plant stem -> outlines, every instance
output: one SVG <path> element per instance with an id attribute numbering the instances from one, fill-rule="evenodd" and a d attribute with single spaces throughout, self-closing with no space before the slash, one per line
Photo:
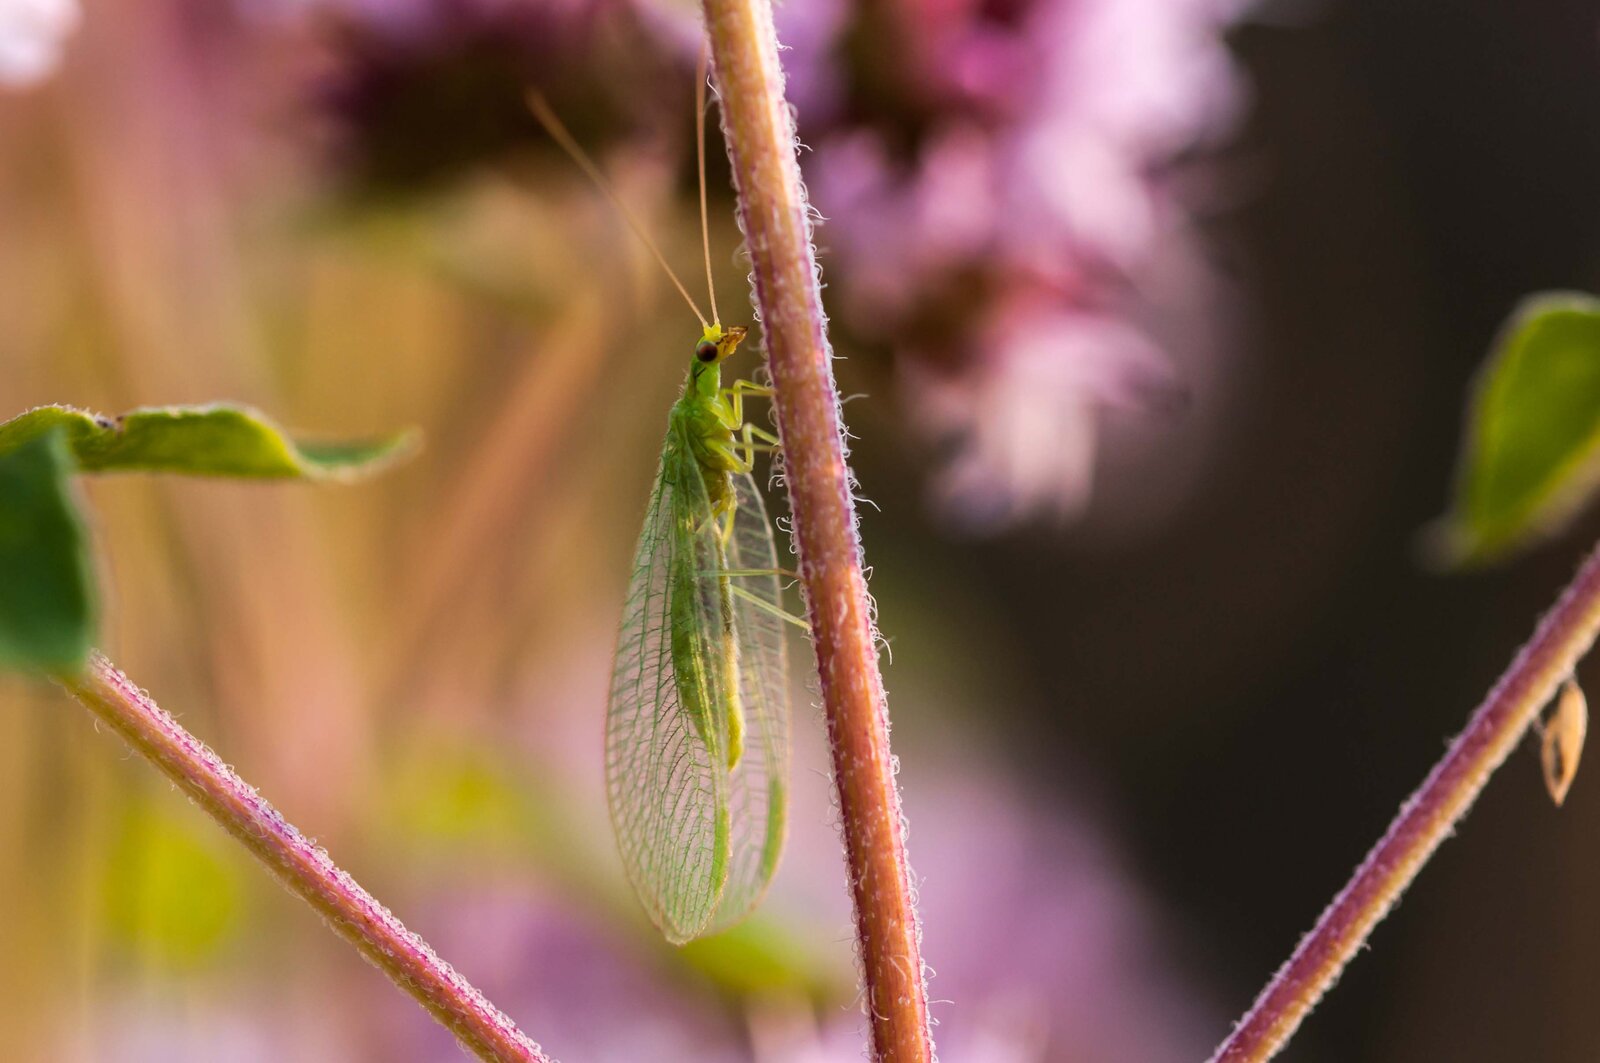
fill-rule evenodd
<path id="1" fill-rule="evenodd" d="M 786 103 L 769 0 L 703 0 L 716 82 L 772 382 L 801 579 L 809 612 L 852 887 L 865 992 L 877 1059 L 924 1063 L 932 1058 L 918 923 L 904 845 L 904 828 L 889 745 L 887 709 L 878 662 L 835 386 L 790 109 Z"/>
<path id="2" fill-rule="evenodd" d="M 195 802 L 266 865 L 281 882 L 312 906 L 333 928 L 402 989 L 412 996 L 481 1060 L 548 1063 L 540 1048 L 418 937 L 333 862 L 325 851 L 307 839 L 206 745 L 182 727 L 104 657 L 95 652 L 82 675 L 57 677 L 57 681 L 182 789 Z"/>
<path id="3" fill-rule="evenodd" d="M 1259 1063 L 1280 1050 L 1439 845 L 1453 831 L 1491 775 L 1521 739 L 1529 725 L 1591 647 L 1600 628 L 1600 548 L 1595 549 L 1582 567 L 1430 775 L 1406 802 L 1387 831 L 1226 1040 L 1216 1050 L 1211 1063 Z"/>

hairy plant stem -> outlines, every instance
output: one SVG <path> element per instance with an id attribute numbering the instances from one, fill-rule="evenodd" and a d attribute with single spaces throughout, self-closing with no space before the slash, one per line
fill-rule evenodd
<path id="1" fill-rule="evenodd" d="M 877 1059 L 922 1063 L 932 1058 L 918 924 L 904 844 L 904 828 L 888 738 L 888 718 L 856 525 L 850 472 L 846 464 L 839 406 L 796 152 L 796 134 L 784 90 L 769 0 L 703 0 L 715 78 L 772 381 L 801 579 L 808 606 L 855 907 L 860 962 Z"/>
<path id="2" fill-rule="evenodd" d="M 191 735 L 98 652 L 81 675 L 56 677 L 58 682 L 159 769 L 261 861 L 286 886 L 303 899 L 364 956 L 450 1030 L 465 1047 L 483 1060 L 524 1063 L 548 1063 L 540 1048 L 428 946 L 332 861 L 326 852 L 305 837 L 199 739 Z"/>
<path id="3" fill-rule="evenodd" d="M 1276 1055 L 1444 839 L 1448 837 L 1494 771 L 1505 760 L 1540 711 L 1592 645 L 1600 625 L 1600 548 L 1595 549 L 1444 756 L 1404 805 L 1389 828 L 1228 1037 L 1213 1054 L 1212 1063 L 1257 1063 Z"/>

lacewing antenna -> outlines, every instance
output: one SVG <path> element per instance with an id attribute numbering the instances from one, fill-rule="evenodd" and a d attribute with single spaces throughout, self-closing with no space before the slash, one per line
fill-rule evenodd
<path id="1" fill-rule="evenodd" d="M 654 241 L 634 215 L 615 192 L 593 161 L 579 145 L 548 104 L 542 93 L 532 89 L 526 96 L 526 103 L 535 117 L 550 135 L 609 200 L 632 231 L 650 251 L 704 328 L 711 326 Z M 709 266 L 709 250 L 706 258 Z"/>
<path id="2" fill-rule="evenodd" d="M 709 298 L 713 321 L 721 323 L 716 303 L 709 239 L 706 168 L 706 135 L 705 122 L 708 67 L 708 50 L 703 44 L 697 64 L 696 95 L 696 128 L 699 198 L 703 249 Z"/>

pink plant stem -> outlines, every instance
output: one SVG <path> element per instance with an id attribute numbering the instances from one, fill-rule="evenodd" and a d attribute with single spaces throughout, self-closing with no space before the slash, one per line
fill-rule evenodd
<path id="1" fill-rule="evenodd" d="M 851 478 L 845 459 L 841 420 L 797 158 L 794 123 L 786 101 L 769 0 L 703 0 L 713 65 L 772 382 L 802 584 L 805 592 L 829 737 L 855 910 L 860 961 L 877 1059 L 924 1063 L 932 1058 L 920 941 L 888 735 L 888 719 L 855 520 Z"/>
<path id="2" fill-rule="evenodd" d="M 1521 739 L 1529 725 L 1591 647 L 1600 624 L 1600 550 L 1594 550 L 1527 643 L 1425 781 L 1407 801 L 1387 831 L 1226 1040 L 1216 1050 L 1211 1063 L 1242 1063 L 1268 1060 L 1280 1050 L 1439 845 L 1453 831 L 1491 775 Z"/>
<path id="3" fill-rule="evenodd" d="M 82 676 L 60 676 L 57 681 L 181 788 L 184 792 L 266 865 L 282 883 L 312 906 L 332 927 L 457 1037 L 462 1045 L 483 1060 L 548 1063 L 540 1048 L 461 976 L 292 825 L 199 739 L 190 734 L 99 653 L 94 653 Z"/>

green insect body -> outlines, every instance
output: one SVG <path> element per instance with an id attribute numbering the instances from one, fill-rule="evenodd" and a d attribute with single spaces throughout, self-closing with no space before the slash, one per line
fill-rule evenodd
<path id="1" fill-rule="evenodd" d="M 776 868 L 784 834 L 789 718 L 781 593 L 771 526 L 750 472 L 753 453 L 771 438 L 743 421 L 742 398 L 767 391 L 743 381 L 724 389 L 719 364 L 737 347 L 746 330 L 711 325 L 697 345 L 683 393 L 671 410 L 657 479 L 638 546 L 614 664 L 607 724 L 607 790 L 613 823 L 627 874 L 646 910 L 668 939 L 678 944 L 739 921 L 759 902 Z"/>

